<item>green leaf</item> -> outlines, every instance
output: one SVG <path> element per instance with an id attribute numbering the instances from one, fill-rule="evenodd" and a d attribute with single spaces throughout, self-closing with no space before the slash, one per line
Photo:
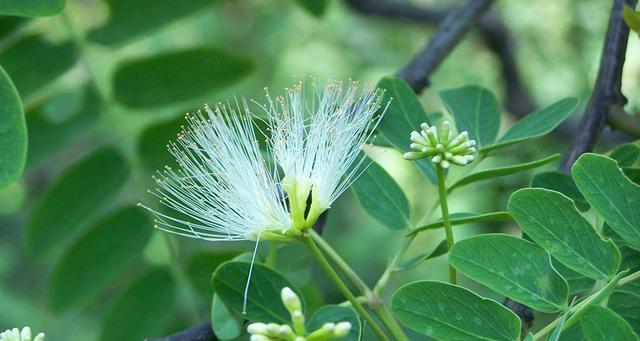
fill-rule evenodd
<path id="1" fill-rule="evenodd" d="M 409 136 L 412 131 L 420 129 L 420 124 L 424 122 L 430 123 L 427 114 L 424 110 L 412 88 L 402 79 L 395 77 L 383 77 L 376 86 L 385 91 L 382 103 L 382 107 L 389 105 L 377 129 L 380 133 L 382 138 L 389 142 L 394 147 L 402 152 L 406 152 L 410 151 L 410 141 Z M 432 183 L 436 182 L 435 168 L 430 160 L 422 159 L 413 162 L 418 168 Z"/>
<path id="2" fill-rule="evenodd" d="M 631 143 L 627 143 L 619 146 L 611 152 L 610 156 L 613 160 L 617 161 L 620 167 L 628 167 L 632 166 L 637 161 L 640 154 L 640 147 L 635 144 Z"/>
<path id="3" fill-rule="evenodd" d="M 325 12 L 329 4 L 328 0 L 295 0 L 296 3 L 307 11 L 311 14 L 316 17 L 321 17 Z"/>
<path id="4" fill-rule="evenodd" d="M 175 119 L 152 125 L 143 131 L 138 141 L 138 153 L 141 163 L 150 171 L 154 171 L 162 168 L 167 165 L 172 167 L 176 164 L 175 159 L 167 149 L 167 144 L 177 138 L 177 134 L 181 131 L 181 126 L 185 124 L 185 120 L 182 116 Z"/>
<path id="5" fill-rule="evenodd" d="M 372 161 L 365 171 L 352 186 L 353 190 L 366 212 L 388 228 L 395 229 L 404 229 L 410 225 L 410 210 L 408 201 L 404 193 L 391 176 L 381 167 L 376 163 Z"/>
<path id="6" fill-rule="evenodd" d="M 571 304 L 565 311 L 562 315 L 559 322 L 547 340 L 548 341 L 558 341 L 562 332 L 564 325 L 565 322 L 567 318 L 570 313 L 570 310 L 573 305 L 575 301 L 575 299 L 574 299 Z"/>
<path id="7" fill-rule="evenodd" d="M 621 341 L 636 341 L 640 338 L 633 330 L 626 321 L 610 309 L 605 307 L 595 305 L 588 308 L 582 317 L 570 328 L 561 334 L 561 340 L 566 341 L 582 340 L 587 341 L 608 341 L 612 340 Z"/>
<path id="8" fill-rule="evenodd" d="M 569 295 L 571 295 L 586 291 L 592 289 L 594 286 L 596 281 L 581 274 L 572 270 L 561 263 L 554 259 L 553 258 L 552 263 L 554 268 L 567 282 L 569 289 Z"/>
<path id="9" fill-rule="evenodd" d="M 216 295 L 213 295 L 213 299 L 211 313 L 211 322 L 213 331 L 217 338 L 223 340 L 231 340 L 239 337 L 242 331 L 242 319 L 232 314 L 232 313 Z"/>
<path id="10" fill-rule="evenodd" d="M 186 266 L 186 273 L 191 283 L 202 298 L 210 298 L 213 291 L 211 284 L 211 276 L 218 266 L 224 262 L 230 260 L 238 254 L 235 252 L 220 252 L 200 251 L 191 255 Z"/>
<path id="11" fill-rule="evenodd" d="M 571 269 L 592 279 L 607 279 L 615 275 L 620 263 L 620 254 L 614 243 L 610 240 L 604 242 L 591 225 L 578 211 L 571 199 L 558 192 L 540 188 L 524 188 L 513 193 L 507 205 L 508 210 L 514 219 L 532 240 L 549 252 L 553 257 Z"/>
<path id="12" fill-rule="evenodd" d="M 524 340 L 522 341 L 534 341 L 534 338 L 532 333 L 528 333 L 528 334 Z"/>
<path id="13" fill-rule="evenodd" d="M 636 12 L 633 8 L 628 5 L 625 4 L 623 10 L 623 16 L 624 20 L 631 30 L 635 31 L 636 33 L 640 35 L 640 12 Z"/>
<path id="14" fill-rule="evenodd" d="M 131 265 L 134 260 L 141 255 L 146 244 L 150 239 L 152 231 L 152 223 L 142 211 L 134 206 L 120 209 L 109 216 L 100 220 L 91 227 L 88 232 L 77 240 L 55 266 L 50 284 L 49 301 L 51 309 L 56 312 L 67 311 L 86 303 L 111 284 L 113 280 Z"/>
<path id="15" fill-rule="evenodd" d="M 581 156 L 572 167 L 572 174 L 576 184 L 586 199 L 603 217 L 612 229 L 628 242 L 630 246 L 640 251 L 640 212 L 638 208 L 640 204 L 640 187 L 625 176 L 614 160 L 597 154 L 586 153 Z"/>
<path id="16" fill-rule="evenodd" d="M 360 340 L 360 336 L 362 332 L 362 326 L 359 318 L 355 311 L 351 308 L 334 305 L 326 305 L 317 310 L 307 323 L 306 328 L 309 333 L 321 328 L 325 323 L 329 323 L 350 322 L 352 327 L 348 335 L 344 337 L 336 339 L 334 340 L 345 341 L 355 341 Z"/>
<path id="17" fill-rule="evenodd" d="M 578 209 L 583 212 L 589 210 L 590 206 L 578 189 L 574 181 L 570 175 L 557 171 L 549 171 L 536 174 L 532 180 L 531 187 L 545 188 L 547 189 L 556 191 L 561 193 L 573 200 Z"/>
<path id="18" fill-rule="evenodd" d="M 27 133 L 23 109 L 18 92 L 9 77 L 0 65 L 0 108 L 0 155 L 3 155 L 0 159 L 0 188 L 5 187 L 14 181 L 20 178 L 25 164 L 27 149 Z"/>
<path id="19" fill-rule="evenodd" d="M 392 310 L 402 324 L 413 330 L 436 340 L 445 340 L 450 341 L 461 340 L 520 340 L 520 320 L 511 310 L 490 299 L 482 298 L 469 290 L 455 285 L 433 281 L 417 281 L 404 286 L 394 293 L 392 300 Z"/>
<path id="20" fill-rule="evenodd" d="M 479 151 L 486 153 L 492 150 L 505 147 L 510 145 L 539 137 L 549 133 L 570 116 L 578 101 L 576 98 L 565 98 L 546 107 L 529 114 L 515 124 L 494 144 L 486 146 Z"/>
<path id="21" fill-rule="evenodd" d="M 180 102 L 209 94 L 214 91 L 231 85 L 251 73 L 254 67 L 252 62 L 244 56 L 235 55 L 218 48 L 208 47 L 200 47 L 186 50 L 181 50 L 125 62 L 117 67 L 114 78 L 114 95 L 118 101 L 132 108 L 156 107 L 176 102 Z"/>
<path id="22" fill-rule="evenodd" d="M 87 132 L 95 122 L 99 115 L 102 104 L 99 97 L 93 87 L 88 86 L 83 90 L 76 89 L 72 92 L 79 95 L 81 102 L 79 105 L 70 103 L 63 107 L 52 103 L 59 99 L 58 103 L 65 101 L 64 97 L 72 95 L 70 94 L 65 94 L 58 98 L 37 107 L 27 113 L 26 118 L 28 131 L 29 151 L 27 158 L 27 167 L 33 167 L 49 157 L 72 140 L 82 134 Z M 54 110 L 67 116 L 62 120 L 53 120 L 46 112 Z"/>
<path id="23" fill-rule="evenodd" d="M 76 52 L 71 42 L 54 45 L 44 40 L 39 35 L 35 35 L 24 39 L 11 46 L 0 54 L 0 63 L 11 76 L 18 91 L 23 99 L 26 99 L 35 92 L 44 86 L 47 85 L 72 67 L 76 60 Z M 42 62 L 42 56 L 46 56 L 46 62 Z"/>
<path id="24" fill-rule="evenodd" d="M 516 301 L 543 312 L 555 312 L 563 309 L 566 305 L 568 290 L 566 282 L 551 266 L 548 254 L 541 248 L 533 243 L 511 236 L 503 234 L 486 234 L 459 241 L 454 245 L 449 254 L 450 264 L 470 278 Z"/>
<path id="25" fill-rule="evenodd" d="M 604 223 L 602 231 L 603 236 L 612 240 L 619 250 L 621 254 L 621 260 L 620 269 L 629 269 L 633 271 L 640 269 L 640 251 L 634 249 L 630 247 L 627 242 L 623 239 L 616 233 L 611 228 L 608 224 Z"/>
<path id="26" fill-rule="evenodd" d="M 495 140 L 500 124 L 500 108 L 498 102 L 493 93 L 486 89 L 476 86 L 467 86 L 443 91 L 439 94 L 445 105 L 454 118 L 459 132 L 467 131 L 470 137 L 476 140 L 479 149 L 490 144 Z"/>
<path id="27" fill-rule="evenodd" d="M 99 341 L 119 340 L 140 340 L 162 336 L 167 324 L 174 315 L 177 308 L 177 301 L 178 291 L 169 273 L 163 269 L 155 269 L 150 271 L 130 286 L 116 302 L 112 309 L 106 314 L 101 327 Z"/>
<path id="28" fill-rule="evenodd" d="M 513 174 L 542 166 L 551 162 L 559 158 L 561 154 L 554 154 L 542 159 L 526 163 L 497 168 L 489 169 L 468 175 L 448 187 L 448 192 L 452 191 L 456 188 L 472 183 L 489 179 Z"/>
<path id="29" fill-rule="evenodd" d="M 296 286 L 302 288 L 311 280 L 312 257 L 302 242 L 297 242 L 295 243 L 286 243 L 276 251 L 276 260 L 275 269 L 288 279 Z"/>
<path id="30" fill-rule="evenodd" d="M 636 280 L 617 288 L 608 298 L 607 306 L 616 313 L 624 318 L 632 327 L 636 333 L 640 334 L 640 281 Z"/>
<path id="31" fill-rule="evenodd" d="M 302 299 L 302 294 L 281 274 L 259 263 L 254 263 L 248 293 L 245 318 L 254 322 L 273 323 L 288 323 L 291 316 L 281 302 L 280 295 L 282 288 L 289 287 Z M 213 285 L 216 293 L 228 308 L 234 313 L 241 314 L 244 300 L 244 289 L 246 285 L 250 266 L 249 262 L 228 261 L 219 266 L 213 276 Z"/>
<path id="32" fill-rule="evenodd" d="M 127 180 L 129 171 L 126 162 L 118 152 L 110 148 L 106 148 L 97 151 L 79 161 L 64 172 L 47 191 L 31 216 L 27 226 L 25 247 L 34 256 L 45 256 L 65 245 L 70 239 L 74 237 L 94 213 L 111 200 Z"/>
<path id="33" fill-rule="evenodd" d="M 158 29 L 181 17 L 188 15 L 206 7 L 209 5 L 219 1 L 201 0 L 178 1 L 168 0 L 107 0 L 107 4 L 110 10 L 110 17 L 108 22 L 102 27 L 90 33 L 88 38 L 93 41 L 104 44 L 109 44 L 118 45 L 140 36 Z"/>
<path id="34" fill-rule="evenodd" d="M 393 270 L 396 272 L 401 271 L 408 270 L 415 267 L 425 261 L 429 259 L 435 258 L 440 256 L 446 254 L 448 250 L 448 247 L 446 239 L 444 239 L 432 250 L 427 253 L 422 254 L 415 257 L 398 265 L 396 269 Z"/>
<path id="35" fill-rule="evenodd" d="M 65 0 L 4 0 L 0 2 L 0 15 L 10 15 L 31 17 L 48 16 L 54 15 L 60 13 L 64 8 L 65 4 Z"/>
<path id="36" fill-rule="evenodd" d="M 507 221 L 511 220 L 511 215 L 507 212 L 494 212 L 483 214 L 472 213 L 464 212 L 459 212 L 450 214 L 450 221 L 452 226 L 465 224 L 477 222 L 496 221 Z M 414 229 L 408 235 L 416 234 L 422 231 L 435 229 L 443 227 L 444 225 L 442 218 L 441 218 L 434 222 Z"/>

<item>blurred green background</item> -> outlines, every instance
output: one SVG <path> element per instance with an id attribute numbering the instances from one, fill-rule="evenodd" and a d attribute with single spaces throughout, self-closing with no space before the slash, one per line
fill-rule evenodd
<path id="1" fill-rule="evenodd" d="M 46 333 L 49 340 L 131 340 L 164 335 L 209 318 L 211 294 L 207 282 L 217 263 L 251 249 L 251 244 L 212 243 L 169 236 L 152 229 L 152 221 L 130 205 L 153 201 L 146 193 L 153 171 L 170 162 L 164 145 L 178 133 L 185 113 L 205 104 L 240 97 L 263 99 L 265 86 L 276 94 L 301 76 L 360 80 L 373 83 L 403 67 L 434 33 L 434 25 L 361 14 L 342 0 L 238 0 L 234 1 L 68 0 L 62 14 L 42 18 L 0 17 L 0 62 L 19 90 L 25 109 L 30 142 L 24 178 L 0 190 L 0 330 L 25 325 Z M 596 75 L 611 0 L 554 0 L 527 2 L 509 0 L 496 2 L 494 9 L 512 35 L 512 46 L 523 82 L 537 108 L 565 97 L 579 97 L 584 108 Z M 374 283 L 403 237 L 403 231 L 391 231 L 368 216 L 349 190 L 336 202 L 329 213 L 324 236 L 367 281 Z M 470 33 L 431 77 L 431 86 L 420 97 L 428 112 L 443 110 L 438 91 L 474 83 L 490 89 L 505 103 L 504 82 L 499 60 L 476 32 Z M 510 192 L 529 183 L 531 172 L 475 184 L 451 197 L 451 211 L 484 212 L 503 209 Z M 397 151 L 385 150 L 376 157 L 406 192 L 415 213 L 432 206 L 438 193 Z M 310 277 L 310 259 L 297 259 L 294 250 L 283 250 L 282 262 L 297 260 L 290 272 L 304 289 L 310 305 L 343 300 L 319 270 Z M 572 136 L 565 130 L 530 144 L 516 146 L 482 163 L 486 167 L 529 161 L 566 149 Z M 630 37 L 623 82 L 629 113 L 640 109 L 640 40 Z M 446 279 L 446 258 L 435 259 L 393 277 L 387 294 L 406 281 L 416 279 Z M 472 224 L 455 230 L 457 239 L 480 232 L 516 229 L 511 224 Z M 422 234 L 409 252 L 409 256 L 434 247 L 441 239 L 441 230 Z M 412 0 L 414 5 L 436 8 L 460 4 L 456 1 Z M 505 109 L 503 116 L 503 131 L 516 119 Z M 416 225 L 423 216 L 415 214 Z"/>

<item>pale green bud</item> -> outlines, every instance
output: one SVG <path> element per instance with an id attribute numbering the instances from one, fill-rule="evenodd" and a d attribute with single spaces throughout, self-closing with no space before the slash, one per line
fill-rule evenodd
<path id="1" fill-rule="evenodd" d="M 343 337 L 347 335 L 350 331 L 352 326 L 350 322 L 341 322 L 337 324 L 336 324 L 335 328 L 334 333 L 336 337 Z"/>
<path id="2" fill-rule="evenodd" d="M 420 134 L 414 131 L 410 135 L 410 147 L 411 151 L 403 154 L 403 157 L 408 160 L 415 160 L 430 157 L 432 162 L 438 164 L 443 168 L 447 168 L 452 164 L 461 165 L 465 165 L 473 160 L 473 155 L 476 151 L 476 141 L 470 140 L 467 131 L 454 136 L 451 125 L 448 121 L 444 121 L 439 136 L 438 129 L 434 126 L 430 126 L 426 123 L 420 124 L 421 130 Z"/>
<path id="3" fill-rule="evenodd" d="M 294 291 L 288 287 L 284 287 L 281 291 L 281 299 L 284 305 L 291 314 L 297 311 L 300 312 L 302 309 L 301 301 Z"/>
<path id="4" fill-rule="evenodd" d="M 259 323 L 252 323 L 247 326 L 247 332 L 250 334 L 267 334 L 267 328 L 266 324 L 257 322 Z"/>
<path id="5" fill-rule="evenodd" d="M 0 333 L 0 341 L 32 341 L 32 334 L 30 327 L 25 327 L 21 330 L 14 328 Z M 38 333 L 33 341 L 44 341 L 45 335 L 44 333 Z"/>

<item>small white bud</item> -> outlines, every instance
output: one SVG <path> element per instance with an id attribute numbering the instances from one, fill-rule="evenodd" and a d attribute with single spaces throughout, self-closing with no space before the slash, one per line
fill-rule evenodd
<path id="1" fill-rule="evenodd" d="M 447 160 L 443 160 L 440 164 L 442 168 L 447 169 L 449 168 L 450 164 Z"/>
<path id="2" fill-rule="evenodd" d="M 325 323 L 322 327 L 323 330 L 328 333 L 333 333 L 335 329 L 336 325 L 334 323 L 328 322 L 330 323 Z"/>
<path id="3" fill-rule="evenodd" d="M 281 292 L 281 298 L 284 305 L 291 314 L 295 311 L 301 311 L 302 309 L 301 302 L 298 296 L 288 287 L 284 287 Z"/>
<path id="4" fill-rule="evenodd" d="M 267 328 L 266 324 L 257 322 L 259 323 L 252 323 L 247 326 L 247 332 L 250 334 L 266 334 L 267 332 Z"/>
<path id="5" fill-rule="evenodd" d="M 42 333 L 37 334 L 33 341 L 44 341 L 45 335 L 45 334 L 41 332 Z"/>
<path id="6" fill-rule="evenodd" d="M 272 339 L 266 336 L 262 335 L 253 335 L 250 337 L 250 341 L 272 341 Z"/>
<path id="7" fill-rule="evenodd" d="M 337 324 L 335 328 L 334 333 L 337 337 L 343 337 L 347 335 L 350 331 L 352 326 L 351 327 L 351 323 L 347 322 L 341 322 Z"/>
<path id="8" fill-rule="evenodd" d="M 439 155 L 436 155 L 431 159 L 433 163 L 440 163 L 442 160 L 442 156 L 438 154 Z"/>
<path id="9" fill-rule="evenodd" d="M 421 153 L 417 152 L 408 152 L 403 154 L 403 158 L 407 160 L 417 160 L 422 158 L 425 156 Z"/>

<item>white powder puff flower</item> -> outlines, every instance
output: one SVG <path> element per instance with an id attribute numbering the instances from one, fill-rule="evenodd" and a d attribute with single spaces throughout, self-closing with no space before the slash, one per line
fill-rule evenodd
<path id="1" fill-rule="evenodd" d="M 21 332 L 17 327 L 11 330 L 7 330 L 3 332 L 0 332 L 0 341 L 32 341 L 31 335 L 31 330 L 29 326 L 22 328 Z M 44 333 L 38 333 L 33 340 L 34 341 L 44 341 L 45 335 Z"/>
<path id="2" fill-rule="evenodd" d="M 242 107 L 237 102 L 235 107 L 219 104 L 212 110 L 208 107 L 202 112 L 187 116 L 188 125 L 168 147 L 178 164 L 178 171 L 167 167 L 155 179 L 159 188 L 150 192 L 159 198 L 160 203 L 172 210 L 175 214 L 166 214 L 142 205 L 156 216 L 156 228 L 179 235 L 213 241 L 227 240 L 288 239 L 300 232 L 292 228 L 292 222 L 285 200 L 281 195 L 275 167 L 269 168 L 262 156 L 246 103 Z"/>
<path id="3" fill-rule="evenodd" d="M 374 131 L 381 119 L 380 106 L 382 91 L 360 86 L 355 80 L 345 83 L 338 81 L 329 81 L 322 87 L 312 84 L 309 89 L 303 82 L 296 83 L 292 88 L 286 90 L 286 96 L 273 99 L 267 94 L 268 105 L 262 107 L 267 115 L 271 133 L 268 143 L 274 160 L 282 169 L 284 177 L 282 181 L 283 188 L 288 194 L 291 212 L 295 227 L 301 230 L 310 228 L 322 212 L 330 208 L 332 203 L 352 184 L 364 169 L 362 163 L 365 159 L 361 149 L 364 144 L 371 142 Z M 305 213 L 309 194 L 311 194 L 311 205 L 305 218 Z"/>

